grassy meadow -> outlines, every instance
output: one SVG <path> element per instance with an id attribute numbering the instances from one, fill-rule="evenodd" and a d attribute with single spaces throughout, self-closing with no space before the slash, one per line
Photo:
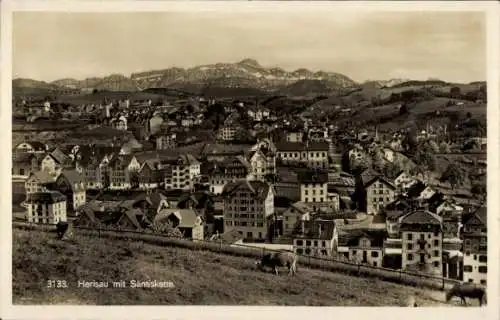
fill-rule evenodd
<path id="1" fill-rule="evenodd" d="M 253 259 L 186 249 L 149 245 L 141 242 L 93 237 L 75 234 L 72 238 L 62 241 L 56 239 L 54 233 L 13 229 L 13 304 L 125 305 L 284 305 L 307 306 L 405 306 L 410 295 L 422 306 L 445 305 L 443 292 L 410 287 L 367 278 L 360 278 L 328 272 L 303 268 L 299 265 L 297 277 L 288 277 L 284 272 L 278 276 L 255 270 Z M 172 281 L 176 288 L 113 288 L 111 281 L 121 281 L 140 280 Z M 93 281 L 110 281 L 110 288 L 77 288 L 78 280 Z M 68 288 L 55 289 L 47 288 L 47 280 L 67 280 Z"/>

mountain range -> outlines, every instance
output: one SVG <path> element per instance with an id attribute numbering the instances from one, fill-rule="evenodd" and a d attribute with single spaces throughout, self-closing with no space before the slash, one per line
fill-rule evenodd
<path id="1" fill-rule="evenodd" d="M 313 93 L 318 94 L 334 92 L 338 90 L 356 88 L 367 85 L 380 88 L 396 87 L 412 81 L 408 79 L 370 80 L 363 83 L 358 83 L 347 76 L 336 72 L 313 71 L 303 68 L 292 71 L 288 71 L 278 67 L 266 68 L 254 59 L 245 59 L 235 63 L 220 63 L 196 66 L 191 68 L 185 68 L 173 67 L 165 69 L 134 73 L 128 77 L 121 74 L 113 74 L 103 77 L 95 77 L 82 80 L 67 78 L 49 82 L 19 78 L 13 80 L 13 87 L 17 92 L 44 91 L 49 91 L 67 89 L 92 89 L 112 91 L 139 91 L 152 88 L 165 88 L 192 91 L 214 88 L 255 89 L 265 91 L 273 91 L 277 90 L 285 94 L 299 95 Z"/>

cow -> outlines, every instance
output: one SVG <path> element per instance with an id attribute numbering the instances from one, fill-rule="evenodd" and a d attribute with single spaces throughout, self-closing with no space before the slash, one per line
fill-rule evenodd
<path id="1" fill-rule="evenodd" d="M 484 287 L 471 283 L 456 283 L 446 294 L 446 301 L 449 302 L 451 298 L 455 296 L 460 298 L 463 304 L 467 304 L 466 297 L 468 298 L 479 299 L 479 305 L 482 306 L 483 300 L 486 302 L 486 291 Z"/>
<path id="2" fill-rule="evenodd" d="M 264 267 L 269 267 L 273 269 L 276 275 L 279 275 L 278 267 L 287 267 L 289 271 L 289 275 L 296 275 L 296 267 L 298 258 L 296 254 L 292 252 L 286 251 L 279 251 L 281 252 L 269 253 L 264 255 L 261 260 L 256 262 L 256 266 L 260 269 L 263 270 Z"/>
<path id="3" fill-rule="evenodd" d="M 56 229 L 57 237 L 61 240 L 67 231 L 69 227 L 69 226 L 68 222 L 64 221 L 58 221 L 56 225 Z"/>

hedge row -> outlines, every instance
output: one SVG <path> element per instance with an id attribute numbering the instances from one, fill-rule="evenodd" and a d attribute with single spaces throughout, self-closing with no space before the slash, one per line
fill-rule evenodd
<path id="1" fill-rule="evenodd" d="M 450 288 L 454 284 L 458 282 L 457 280 L 446 279 L 384 268 L 368 266 L 345 262 L 300 255 L 298 262 L 299 267 L 304 266 L 310 268 L 342 273 L 355 276 L 369 277 L 391 282 L 414 286 L 422 286 L 438 290 Z M 88 236 L 103 237 L 114 239 L 141 241 L 148 244 L 172 247 L 178 247 L 193 250 L 202 250 L 231 255 L 236 256 L 259 259 L 267 252 L 272 252 L 277 250 L 239 245 L 229 245 L 216 242 L 194 241 L 178 238 L 169 238 L 159 235 L 128 231 L 106 230 L 96 230 L 91 228 L 73 227 L 81 233 Z M 55 230 L 54 225 L 37 225 L 19 222 L 13 222 L 13 226 L 20 229 L 29 230 L 38 230 L 52 232 Z"/>

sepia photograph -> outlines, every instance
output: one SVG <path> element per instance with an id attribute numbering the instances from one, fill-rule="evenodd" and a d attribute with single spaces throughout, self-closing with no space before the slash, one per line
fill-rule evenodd
<path id="1" fill-rule="evenodd" d="M 491 96 L 488 80 L 488 16 L 486 10 L 339 10 L 329 9 L 285 10 L 281 6 L 242 10 L 193 10 L 13 11 L 9 18 L 11 34 L 11 80 L 7 85 L 11 94 L 11 176 L 12 214 L 4 218 L 11 231 L 11 302 L 13 306 L 65 305 L 96 306 L 239 306 L 448 307 L 485 309 L 499 297 L 487 298 L 488 274 L 499 270 L 488 271 L 488 245 L 487 164 L 488 154 L 487 105 Z"/>

